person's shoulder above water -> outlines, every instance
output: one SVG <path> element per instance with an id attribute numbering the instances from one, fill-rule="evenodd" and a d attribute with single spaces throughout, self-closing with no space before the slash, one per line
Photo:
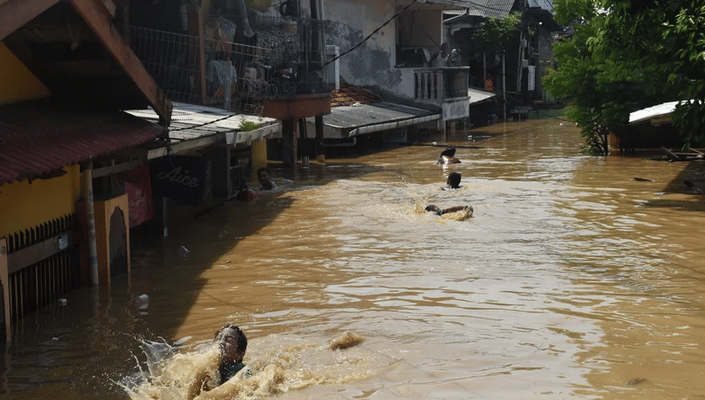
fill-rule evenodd
<path id="1" fill-rule="evenodd" d="M 231 324 L 227 324 L 216 332 L 214 339 L 214 343 L 218 348 L 218 354 L 217 367 L 219 377 L 214 377 L 206 370 L 198 371 L 195 375 L 195 377 L 188 389 L 186 399 L 191 400 L 200 396 L 203 392 L 214 390 L 228 381 L 234 378 L 241 380 L 252 376 L 252 370 L 247 367 L 243 362 L 247 347 L 247 338 L 239 327 Z M 220 379 L 213 382 L 213 378 Z"/>
<path id="2" fill-rule="evenodd" d="M 262 185 L 258 190 L 276 190 L 280 188 L 274 183 L 275 182 L 270 181 L 267 183 Z"/>
<path id="3" fill-rule="evenodd" d="M 247 347 L 247 338 L 240 328 L 236 326 L 228 324 L 221 328 L 216 334 L 214 340 L 219 347 L 221 358 L 219 368 L 221 378 L 220 385 L 233 377 L 246 367 L 243 360 Z"/>

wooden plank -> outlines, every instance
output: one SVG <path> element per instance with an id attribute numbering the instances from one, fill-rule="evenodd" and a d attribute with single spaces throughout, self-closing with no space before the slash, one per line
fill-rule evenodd
<path id="1" fill-rule="evenodd" d="M 92 176 L 94 179 L 100 177 L 108 176 L 112 174 L 116 174 L 121 172 L 125 172 L 136 168 L 146 164 L 146 159 L 141 159 L 122 163 L 111 166 L 104 167 L 98 168 L 93 170 Z"/>
<path id="2" fill-rule="evenodd" d="M 72 231 L 68 231 L 61 234 L 54 236 L 43 241 L 14 252 L 7 254 L 8 273 L 11 274 L 19 271 L 26 267 L 34 264 L 62 251 L 67 248 L 77 244 L 77 238 Z"/>
<path id="3" fill-rule="evenodd" d="M 123 68 L 159 116 L 161 122 L 166 123 L 170 120 L 172 106 L 156 83 L 146 70 L 141 62 L 128 46 L 126 46 L 116 27 L 112 23 L 110 16 L 100 0 L 69 0 L 78 13 L 82 16 L 85 22 L 98 37 L 106 49 Z"/>
<path id="4" fill-rule="evenodd" d="M 60 0 L 0 0 L 0 41 L 32 20 L 57 3 Z"/>

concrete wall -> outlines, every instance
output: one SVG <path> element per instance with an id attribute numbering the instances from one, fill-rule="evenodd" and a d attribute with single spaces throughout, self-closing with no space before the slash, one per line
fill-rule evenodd
<path id="1" fill-rule="evenodd" d="M 397 43 L 400 38 L 405 46 L 426 47 L 432 55 L 436 46 L 422 30 L 438 40 L 439 45 L 441 35 L 441 10 L 425 11 L 408 9 L 401 18 L 417 23 L 416 29 L 406 27 L 400 32 L 401 27 L 409 24 L 400 24 L 399 18 L 392 21 L 358 48 L 340 59 L 340 76 L 346 82 L 356 86 L 377 88 L 384 94 L 388 94 L 409 100 L 413 99 L 414 77 L 412 68 L 395 68 Z M 396 13 L 399 7 L 395 1 L 359 0 L 352 2 L 348 0 L 326 0 L 324 18 L 332 23 L 327 30 L 327 44 L 339 46 L 341 53 L 351 49 Z"/>
<path id="2" fill-rule="evenodd" d="M 49 91 L 7 48 L 1 41 L 0 44 L 0 105 L 46 97 L 50 95 Z"/>
<path id="3" fill-rule="evenodd" d="M 422 47 L 428 50 L 431 55 L 438 51 L 444 40 L 443 36 L 442 17 L 442 10 L 411 10 L 411 9 L 399 15 L 399 43 L 403 46 Z"/>
<path id="4" fill-rule="evenodd" d="M 81 189 L 80 182 L 80 169 L 77 164 L 63 168 L 68 172 L 63 176 L 45 180 L 39 179 L 30 182 L 26 180 L 9 183 L 0 186 L 0 237 L 24 229 L 28 228 L 65 215 L 74 212 L 76 200 L 79 198 Z"/>

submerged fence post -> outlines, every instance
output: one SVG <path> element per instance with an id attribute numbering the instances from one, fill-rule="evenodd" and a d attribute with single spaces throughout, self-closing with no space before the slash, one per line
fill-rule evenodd
<path id="1" fill-rule="evenodd" d="M 7 258 L 9 250 L 7 244 L 7 239 L 3 237 L 4 238 L 0 238 L 0 278 L 2 285 L 2 295 L 5 329 L 5 341 L 10 343 L 11 337 L 11 326 L 10 303 L 9 292 L 10 294 L 9 281 L 9 268 Z"/>

